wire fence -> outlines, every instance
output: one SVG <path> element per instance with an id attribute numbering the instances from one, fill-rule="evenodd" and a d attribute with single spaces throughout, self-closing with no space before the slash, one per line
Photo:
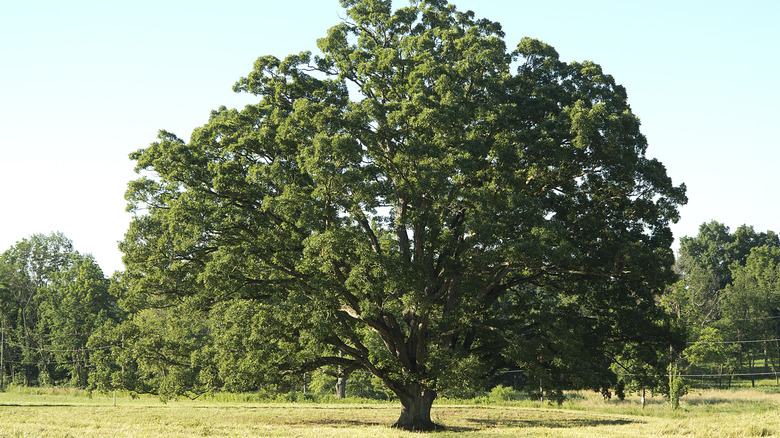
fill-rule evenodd
<path id="1" fill-rule="evenodd" d="M 121 346 L 119 345 L 111 345 L 96 347 L 86 347 L 74 349 L 61 349 L 41 347 L 35 347 L 27 346 L 6 341 L 5 344 L 11 346 L 19 348 L 28 350 L 44 352 L 61 353 L 76 353 L 88 351 L 93 351 L 104 350 Z"/>
<path id="2" fill-rule="evenodd" d="M 72 354 L 96 351 L 102 351 L 122 346 L 117 344 L 95 347 L 84 347 L 67 349 L 46 347 L 36 347 L 10 342 L 4 339 L 3 344 L 3 350 L 7 347 L 14 347 L 23 350 L 32 351 L 40 353 L 60 353 Z M 54 361 L 48 360 L 44 360 L 42 355 L 39 360 L 17 360 L 9 359 L 9 352 L 5 350 L 3 356 L 4 356 L 0 362 L 0 366 L 9 365 L 38 366 L 48 367 L 49 366 L 72 365 L 79 365 L 91 367 L 89 364 L 90 360 L 86 358 L 75 360 L 60 360 Z M 0 373 L 5 372 L 5 369 L 0 369 Z"/>
<path id="3" fill-rule="evenodd" d="M 687 345 L 702 344 L 740 344 L 759 343 L 778 342 L 780 339 L 764 339 L 762 340 L 748 340 L 726 341 L 702 341 L 688 342 Z"/>

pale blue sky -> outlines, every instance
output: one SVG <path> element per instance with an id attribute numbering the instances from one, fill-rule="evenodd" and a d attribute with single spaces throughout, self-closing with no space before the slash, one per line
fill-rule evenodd
<path id="1" fill-rule="evenodd" d="M 72 0 L 31 2 L 0 0 L 0 245 L 1 252 L 30 234 L 63 231 L 81 252 L 93 254 L 108 275 L 122 267 L 116 242 L 121 240 L 129 222 L 123 197 L 127 182 L 134 177 L 128 154 L 153 142 L 159 129 L 170 130 L 185 139 L 217 106 L 242 107 L 253 98 L 232 93 L 233 82 L 249 72 L 256 57 L 267 54 L 281 55 L 316 48 L 315 43 L 344 14 L 337 0 L 283 2 L 255 0 L 188 1 L 142 0 L 130 2 Z M 650 143 L 648 154 L 661 160 L 676 183 L 686 182 L 690 200 L 674 230 L 676 236 L 695 235 L 700 223 L 715 219 L 733 228 L 745 223 L 763 230 L 780 231 L 780 209 L 774 199 L 780 146 L 777 131 L 780 114 L 780 57 L 780 3 L 769 1 L 593 1 L 455 0 L 457 6 L 503 24 L 509 48 L 528 35 L 555 46 L 564 61 L 593 60 L 627 89 L 632 110 L 642 119 L 642 129 Z"/>

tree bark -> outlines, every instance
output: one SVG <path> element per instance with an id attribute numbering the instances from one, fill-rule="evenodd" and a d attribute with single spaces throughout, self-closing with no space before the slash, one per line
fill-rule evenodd
<path id="1" fill-rule="evenodd" d="M 410 431 L 429 431 L 442 429 L 442 427 L 432 422 L 430 417 L 430 413 L 433 401 L 436 397 L 436 393 L 429 389 L 413 391 L 406 395 L 397 394 L 402 404 L 402 409 L 401 414 L 398 420 L 392 427 Z"/>
<path id="2" fill-rule="evenodd" d="M 346 398 L 346 379 L 348 374 L 345 374 L 343 369 L 340 364 L 338 367 L 338 373 L 336 385 L 336 397 L 342 399 Z M 343 358 L 343 353 L 340 349 L 339 354 L 339 358 Z"/>
<path id="3" fill-rule="evenodd" d="M 755 360 L 753 352 L 751 352 L 750 355 L 748 362 L 749 367 L 749 371 L 751 375 L 751 385 L 754 389 L 755 385 L 754 364 Z"/>
<path id="4" fill-rule="evenodd" d="M 346 377 L 341 375 L 337 377 L 336 388 L 336 397 L 342 399 L 346 398 Z"/>

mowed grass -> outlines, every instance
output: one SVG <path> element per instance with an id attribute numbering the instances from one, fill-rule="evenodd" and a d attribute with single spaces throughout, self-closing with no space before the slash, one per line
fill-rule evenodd
<path id="1" fill-rule="evenodd" d="M 780 436 L 780 395 L 755 390 L 719 391 L 694 391 L 682 399 L 682 409 L 673 412 L 662 397 L 652 398 L 645 410 L 640 407 L 638 397 L 631 397 L 624 402 L 603 400 L 599 394 L 579 392 L 561 406 L 531 401 L 510 402 L 502 404 L 456 404 L 443 400 L 434 405 L 432 418 L 447 429 L 442 432 L 424 434 L 404 432 L 388 428 L 399 415 L 400 405 L 396 403 L 340 404 L 295 403 L 291 404 L 178 400 L 165 403 L 151 397 L 132 398 L 120 395 L 114 408 L 112 395 L 88 394 L 75 390 L 51 389 L 19 390 L 12 388 L 0 394 L 0 437 L 209 437 L 227 436 L 292 437 L 512 437 L 519 436 L 542 437 L 631 437 L 654 436 L 706 437 Z"/>

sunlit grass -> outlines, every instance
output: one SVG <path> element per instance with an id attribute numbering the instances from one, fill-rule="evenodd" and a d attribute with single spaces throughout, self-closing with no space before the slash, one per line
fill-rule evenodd
<path id="1" fill-rule="evenodd" d="M 434 421 L 445 426 L 446 431 L 429 434 L 406 433 L 388 428 L 398 417 L 400 406 L 396 403 L 264 403 L 240 401 L 249 397 L 223 397 L 223 401 L 208 400 L 176 400 L 165 403 L 151 396 L 132 397 L 127 393 L 119 393 L 114 407 L 112 394 L 89 393 L 72 389 L 44 388 L 40 389 L 8 388 L 0 396 L 0 436 L 23 437 L 159 437 L 236 436 L 303 437 L 417 437 L 421 436 L 494 437 L 527 436 L 538 437 L 669 436 L 692 437 L 734 437 L 777 436 L 780 432 L 780 395 L 757 390 L 694 390 L 682 399 L 680 410 L 673 411 L 663 397 L 650 398 L 646 408 L 642 410 L 638 397 L 632 396 L 623 401 L 603 399 L 600 394 L 587 392 L 572 393 L 571 400 L 559 406 L 533 400 L 525 400 L 490 403 L 455 404 L 447 400 L 438 401 L 431 412 Z"/>

